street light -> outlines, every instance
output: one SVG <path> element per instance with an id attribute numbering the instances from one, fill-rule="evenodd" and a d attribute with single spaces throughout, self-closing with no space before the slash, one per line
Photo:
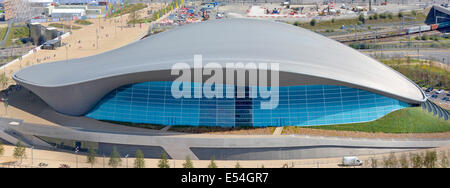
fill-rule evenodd
<path id="1" fill-rule="evenodd" d="M 31 166 L 33 166 L 33 160 L 34 162 L 33 156 L 33 152 L 34 146 L 32 146 L 31 149 Z"/>
<path id="2" fill-rule="evenodd" d="M 129 155 L 127 153 L 125 157 L 126 159 L 126 168 L 128 168 L 128 159 Z"/>
<path id="3" fill-rule="evenodd" d="M 79 152 L 79 148 L 78 145 L 75 149 L 76 163 L 76 168 L 78 168 L 78 157 L 77 153 Z"/>

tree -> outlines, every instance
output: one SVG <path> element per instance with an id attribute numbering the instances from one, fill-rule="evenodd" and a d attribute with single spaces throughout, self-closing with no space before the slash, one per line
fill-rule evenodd
<path id="1" fill-rule="evenodd" d="M 363 14 L 360 14 L 358 20 L 363 24 L 365 24 L 365 18 Z"/>
<path id="2" fill-rule="evenodd" d="M 136 158 L 134 162 L 134 168 L 145 168 L 145 164 L 144 155 L 140 149 L 138 149 L 136 153 Z"/>
<path id="3" fill-rule="evenodd" d="M 3 144 L 0 140 L 0 156 L 2 156 L 4 152 L 4 149 Z"/>
<path id="4" fill-rule="evenodd" d="M 186 160 L 184 164 L 183 162 L 183 168 L 194 168 L 192 161 L 191 161 L 189 156 L 186 156 Z"/>
<path id="5" fill-rule="evenodd" d="M 316 19 L 312 19 L 310 22 L 311 27 L 312 26 L 315 26 L 317 22 Z"/>
<path id="6" fill-rule="evenodd" d="M 421 154 L 417 153 L 418 154 L 410 153 L 410 159 L 412 164 L 411 164 L 412 166 L 410 167 L 415 168 L 419 168 L 423 167 L 423 158 Z"/>
<path id="7" fill-rule="evenodd" d="M 16 147 L 14 149 L 13 157 L 17 159 L 20 159 L 22 164 L 23 157 L 24 158 L 26 158 L 26 149 L 22 143 L 20 140 L 16 145 Z"/>
<path id="8" fill-rule="evenodd" d="M 436 151 L 426 151 L 424 159 L 424 162 L 423 163 L 426 168 L 436 168 L 437 166 L 437 155 Z"/>
<path id="9" fill-rule="evenodd" d="M 121 165 L 122 160 L 121 159 L 120 154 L 117 150 L 115 146 L 114 145 L 113 150 L 110 157 L 108 165 L 114 168 L 116 168 Z"/>
<path id="10" fill-rule="evenodd" d="M 237 162 L 235 166 L 235 168 L 242 168 L 239 162 Z"/>
<path id="11" fill-rule="evenodd" d="M 0 77 L 0 83 L 2 87 L 2 88 L 6 88 L 7 85 L 9 81 L 9 79 L 5 74 L 1 74 Z"/>
<path id="12" fill-rule="evenodd" d="M 402 168 L 409 168 L 409 162 L 406 154 L 402 154 L 399 160 L 400 166 Z"/>
<path id="13" fill-rule="evenodd" d="M 373 14 L 373 19 L 376 20 L 378 19 L 378 14 L 376 13 Z"/>
<path id="14" fill-rule="evenodd" d="M 208 168 L 218 168 L 215 162 L 214 161 L 215 157 L 213 155 L 211 158 L 210 165 L 209 163 Z"/>
<path id="15" fill-rule="evenodd" d="M 449 162 L 448 158 L 445 151 L 442 151 L 441 155 L 440 166 L 442 168 L 448 168 L 450 163 Z"/>
<path id="16" fill-rule="evenodd" d="M 161 168 L 170 168 L 170 167 L 167 156 L 163 151 L 161 154 L 161 159 L 158 163 L 158 167 Z"/>
<path id="17" fill-rule="evenodd" d="M 89 147 L 89 152 L 87 156 L 87 163 L 91 164 L 91 167 L 93 167 L 93 165 L 94 165 L 96 161 L 97 153 L 92 147 Z"/>

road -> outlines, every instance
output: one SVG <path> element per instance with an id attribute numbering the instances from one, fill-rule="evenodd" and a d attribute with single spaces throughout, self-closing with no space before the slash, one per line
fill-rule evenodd
<path id="1" fill-rule="evenodd" d="M 32 135 L 50 137 L 71 140 L 96 142 L 101 143 L 117 144 L 133 146 L 160 146 L 174 159 L 184 159 L 187 155 L 194 159 L 208 160 L 213 154 L 217 159 L 226 160 L 278 160 L 295 159 L 337 157 L 348 155 L 364 155 L 428 148 L 450 145 L 450 139 L 364 139 L 308 136 L 300 135 L 227 135 L 187 134 L 159 135 L 155 134 L 154 136 L 129 133 L 116 133 L 102 132 L 98 130 L 92 131 L 86 129 L 80 130 L 67 127 L 27 123 L 23 123 L 19 125 L 9 125 L 9 121 L 19 122 L 18 120 L 10 119 L 3 119 L 0 125 L 7 129 L 12 130 L 27 135 Z"/>

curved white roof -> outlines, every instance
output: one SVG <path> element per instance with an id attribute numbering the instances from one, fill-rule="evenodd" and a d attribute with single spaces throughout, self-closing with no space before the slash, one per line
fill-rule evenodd
<path id="1" fill-rule="evenodd" d="M 280 71 L 314 76 L 343 82 L 377 91 L 412 101 L 419 102 L 424 101 L 425 97 L 417 85 L 399 73 L 369 57 L 345 45 L 305 29 L 283 23 L 251 19 L 224 19 L 187 25 L 152 36 L 112 51 L 97 55 L 68 61 L 41 64 L 25 68 L 15 73 L 14 79 L 36 86 L 55 87 L 65 86 L 124 74 L 154 70 L 169 70 L 174 63 L 183 62 L 193 65 L 193 55 L 198 54 L 203 55 L 203 63 L 214 62 L 222 64 L 233 62 L 267 62 L 280 63 Z"/>

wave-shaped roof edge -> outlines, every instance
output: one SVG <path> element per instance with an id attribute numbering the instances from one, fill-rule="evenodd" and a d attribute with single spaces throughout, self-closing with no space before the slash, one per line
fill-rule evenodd
<path id="1" fill-rule="evenodd" d="M 173 64 L 180 61 L 192 64 L 193 54 L 203 54 L 203 61 L 218 61 L 224 63 L 231 61 L 271 61 L 280 63 L 280 71 L 296 73 L 331 79 L 371 88 L 376 90 L 419 102 L 423 102 L 426 98 L 419 86 L 401 74 L 381 63 L 347 46 L 307 30 L 287 24 L 270 21 L 247 19 L 225 19 L 187 25 L 152 36 L 117 49 L 93 56 L 65 61 L 35 65 L 20 70 L 13 75 L 14 80 L 32 85 L 44 87 L 58 87 L 142 71 L 170 69 Z"/>

